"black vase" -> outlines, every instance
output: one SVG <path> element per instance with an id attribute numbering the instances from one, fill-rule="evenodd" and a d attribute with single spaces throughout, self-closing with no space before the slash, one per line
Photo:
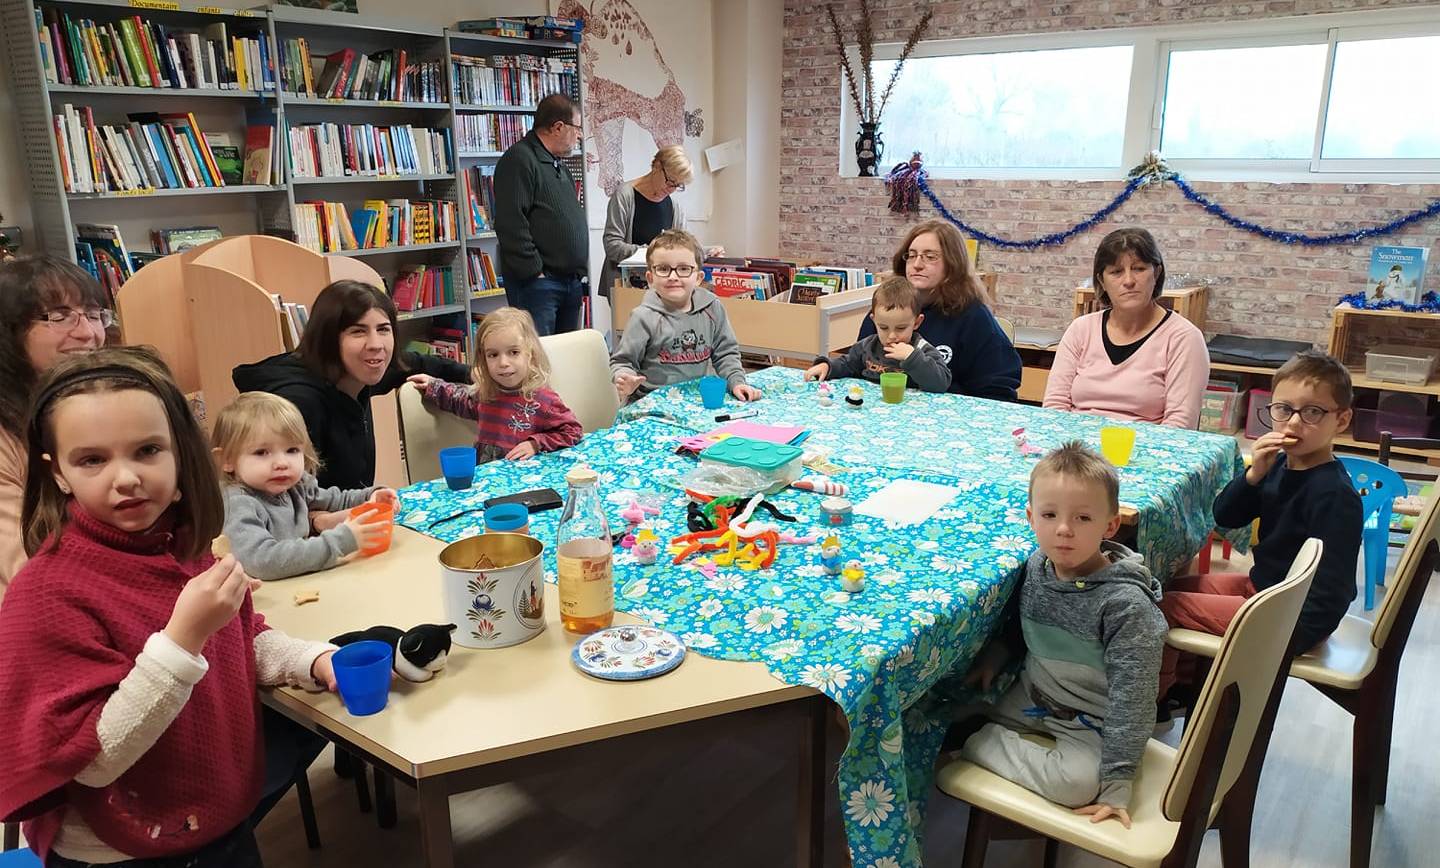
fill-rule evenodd
<path id="1" fill-rule="evenodd" d="M 857 163 L 860 177 L 873 177 L 877 174 L 875 170 L 877 163 L 883 158 L 884 146 L 883 141 L 876 122 L 861 122 L 861 130 L 855 144 L 855 150 Z"/>

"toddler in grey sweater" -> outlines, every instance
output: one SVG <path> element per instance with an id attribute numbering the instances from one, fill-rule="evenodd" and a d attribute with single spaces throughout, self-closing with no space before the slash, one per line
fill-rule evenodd
<path id="1" fill-rule="evenodd" d="M 395 503 L 398 499 L 393 490 L 373 487 L 351 490 L 319 487 L 314 474 L 319 462 L 299 411 L 289 401 L 269 393 L 251 392 L 243 394 L 217 417 L 213 439 L 219 466 L 229 483 L 224 493 L 226 512 L 224 530 L 235 556 L 250 576 L 267 581 L 330 568 L 383 536 L 385 525 L 348 515 L 349 510 L 369 500 Z"/>

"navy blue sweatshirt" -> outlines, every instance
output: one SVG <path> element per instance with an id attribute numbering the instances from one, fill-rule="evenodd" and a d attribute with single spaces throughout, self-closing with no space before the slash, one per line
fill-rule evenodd
<path id="1" fill-rule="evenodd" d="M 924 319 L 917 330 L 924 338 L 936 347 L 947 363 L 952 375 L 948 392 L 1015 403 L 1021 375 L 1021 359 L 986 304 L 974 303 L 954 315 L 942 314 L 937 307 L 927 306 L 923 311 Z M 876 333 L 872 317 L 867 315 L 859 331 L 858 340 Z"/>
<path id="2" fill-rule="evenodd" d="M 1249 577 L 1257 591 L 1273 586 L 1285 578 L 1302 544 L 1311 536 L 1322 540 L 1324 548 L 1316 575 L 1300 614 L 1290 649 L 1302 654 L 1332 634 L 1357 594 L 1356 570 L 1363 529 L 1362 503 L 1343 465 L 1335 459 L 1305 471 L 1288 470 L 1283 453 L 1259 485 L 1249 485 L 1242 471 L 1217 497 L 1212 511 L 1218 528 L 1241 528 L 1260 518 L 1259 541 L 1253 552 L 1254 564 Z"/>

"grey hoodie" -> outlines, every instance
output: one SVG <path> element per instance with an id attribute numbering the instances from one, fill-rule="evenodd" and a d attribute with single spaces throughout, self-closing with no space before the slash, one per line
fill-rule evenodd
<path id="1" fill-rule="evenodd" d="M 1050 560 L 1037 550 L 1028 561 L 1021 591 L 1020 623 L 1027 652 L 1025 668 L 1036 693 L 1036 703 L 1061 712 L 1069 710 L 1086 714 L 1102 731 L 1099 803 L 1128 808 L 1132 782 L 1153 728 L 1159 668 L 1167 624 L 1158 607 L 1162 589 L 1143 564 L 1143 558 L 1122 545 L 1105 540 L 1100 546 L 1110 565 L 1078 581 L 1059 579 Z"/>
<path id="2" fill-rule="evenodd" d="M 238 483 L 227 486 L 224 493 L 226 510 L 224 532 L 229 539 L 236 559 L 250 576 L 264 580 L 285 578 L 334 566 L 340 558 L 359 550 L 354 534 L 344 523 L 310 538 L 309 510 L 339 511 L 346 510 L 365 502 L 373 491 L 374 487 L 347 491 L 337 488 L 320 488 L 313 475 L 306 473 L 296 485 L 279 495 L 270 495 Z"/>
<path id="3" fill-rule="evenodd" d="M 844 356 L 832 356 L 816 360 L 829 364 L 826 380 L 860 377 L 878 383 L 883 372 L 904 372 L 907 376 L 907 385 L 912 384 L 925 391 L 937 393 L 947 392 L 953 376 L 945 358 L 938 349 L 916 332 L 913 336 L 913 351 L 903 362 L 886 357 L 883 343 L 878 335 L 870 335 L 857 341 Z"/>
<path id="4" fill-rule="evenodd" d="M 699 379 L 712 369 L 726 380 L 731 389 L 746 382 L 741 363 L 739 347 L 725 310 L 711 291 L 702 286 L 695 289 L 689 311 L 673 311 L 668 309 L 653 288 L 646 291 L 640 305 L 634 310 L 611 357 L 612 378 L 619 373 L 640 374 L 646 378 L 635 394 L 637 398 L 660 386 Z"/>

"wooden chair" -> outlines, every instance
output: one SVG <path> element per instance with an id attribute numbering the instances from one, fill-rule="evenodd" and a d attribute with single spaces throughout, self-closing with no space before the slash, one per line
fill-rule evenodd
<path id="1" fill-rule="evenodd" d="M 1234 818 L 1225 808 L 1228 793 L 1243 771 L 1265 709 L 1278 684 L 1287 642 L 1318 565 L 1323 544 L 1313 539 L 1304 543 L 1285 581 L 1248 599 L 1240 609 L 1220 643 L 1218 656 L 1196 702 L 1196 713 L 1177 750 L 1153 739 L 1148 743 L 1134 786 L 1131 804 L 1133 828 L 1127 830 L 1116 820 L 1096 824 L 966 760 L 949 763 L 937 775 L 937 786 L 945 793 L 972 805 L 962 866 L 973 868 L 983 865 L 991 834 L 1020 827 L 1022 836 L 1047 838 L 1046 866 L 1054 866 L 1060 841 L 1135 868 L 1195 866 L 1205 831 L 1213 825 L 1221 829 L 1222 856 L 1231 868 L 1243 864 L 1249 841 L 1244 828 L 1236 841 L 1229 834 Z"/>
<path id="2" fill-rule="evenodd" d="M 1013 322 L 1008 318 L 996 315 L 995 318 L 997 323 L 1013 345 L 1014 342 L 1015 328 Z"/>
<path id="3" fill-rule="evenodd" d="M 1440 496 L 1429 500 L 1400 558 L 1388 590 L 1371 622 L 1351 614 L 1316 652 L 1295 658 L 1288 670 L 1291 676 L 1303 679 L 1354 716 L 1352 761 L 1351 868 L 1369 866 L 1375 807 L 1385 803 L 1395 699 L 1400 664 L 1417 612 L 1434 571 L 1440 566 Z M 1172 629 L 1167 639 L 1168 644 L 1185 651 L 1213 658 L 1221 647 L 1219 638 L 1195 631 Z M 1254 787 L 1238 795 L 1247 812 L 1254 802 Z M 1248 770 L 1250 780 L 1258 785 L 1259 765 Z"/>

